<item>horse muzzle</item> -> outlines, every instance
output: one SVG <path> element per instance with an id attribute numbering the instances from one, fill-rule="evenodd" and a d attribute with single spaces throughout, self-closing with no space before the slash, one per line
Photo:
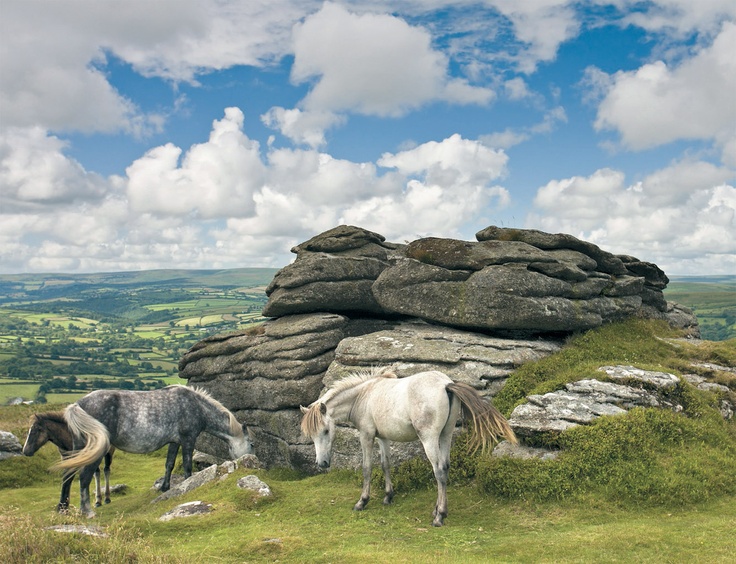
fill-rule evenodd
<path id="1" fill-rule="evenodd" d="M 330 466 L 330 461 L 328 460 L 323 460 L 325 461 L 320 461 L 319 460 L 318 465 L 320 469 L 328 469 Z"/>

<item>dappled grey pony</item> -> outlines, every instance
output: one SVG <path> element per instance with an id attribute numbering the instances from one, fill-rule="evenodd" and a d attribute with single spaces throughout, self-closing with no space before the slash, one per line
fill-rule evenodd
<path id="1" fill-rule="evenodd" d="M 363 491 L 353 510 L 362 510 L 369 501 L 373 444 L 374 438 L 378 441 L 385 480 L 384 504 L 390 504 L 394 494 L 390 476 L 389 441 L 407 442 L 419 439 L 432 466 L 438 487 L 438 496 L 433 515 L 433 526 L 442 526 L 447 513 L 447 496 L 446 489 L 450 459 L 450 448 L 454 429 L 462 408 L 465 413 L 465 419 L 473 422 L 469 444 L 471 449 L 485 448 L 498 441 L 499 434 L 515 444 L 516 438 L 506 419 L 472 387 L 463 383 L 455 383 L 446 375 L 437 371 L 423 372 L 400 379 L 387 368 L 377 368 L 369 371 L 357 372 L 337 382 L 321 397 L 307 408 L 303 407 L 302 432 L 314 441 L 316 453 L 316 463 L 322 468 L 329 468 L 336 422 L 350 421 L 359 431 L 362 450 Z"/>
<path id="2" fill-rule="evenodd" d="M 25 456 L 32 456 L 44 445 L 49 441 L 57 447 L 62 458 L 68 456 L 74 449 L 73 436 L 63 416 L 63 412 L 48 412 L 33 415 L 31 418 L 29 431 L 22 451 Z M 64 473 L 59 503 L 56 508 L 59 513 L 67 513 L 69 505 L 71 485 L 76 472 L 72 471 Z M 105 455 L 105 465 L 104 469 L 105 481 L 105 504 L 110 503 L 110 485 L 109 478 L 112 459 L 115 448 L 111 447 Z M 96 486 L 96 506 L 102 506 L 102 498 L 99 463 L 94 471 Z"/>
<path id="3" fill-rule="evenodd" d="M 95 516 L 90 507 L 88 489 L 94 469 L 111 445 L 126 452 L 137 453 L 149 453 L 169 444 L 162 490 L 167 492 L 178 451 L 181 444 L 185 479 L 192 475 L 192 457 L 196 439 L 204 431 L 228 442 L 232 459 L 252 453 L 252 446 L 244 424 L 240 424 L 232 413 L 203 390 L 176 385 L 153 391 L 99 390 L 90 393 L 65 409 L 64 418 L 75 438 L 75 446 L 85 444 L 78 452 L 56 464 L 53 469 L 80 469 L 81 512 L 89 517 Z"/>

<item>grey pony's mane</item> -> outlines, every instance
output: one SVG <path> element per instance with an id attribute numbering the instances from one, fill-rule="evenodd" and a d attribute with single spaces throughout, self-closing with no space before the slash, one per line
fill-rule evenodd
<path id="1" fill-rule="evenodd" d="M 242 434 L 242 427 L 233 414 L 217 400 L 205 389 L 197 387 L 192 387 L 176 384 L 170 387 L 179 387 L 184 388 L 193 392 L 209 403 L 219 411 L 229 417 L 229 427 L 230 431 L 233 435 L 238 436 Z"/>
<path id="2" fill-rule="evenodd" d="M 307 436 L 312 436 L 318 433 L 323 429 L 324 425 L 321 412 L 321 406 L 331 399 L 343 392 L 351 389 L 370 380 L 380 378 L 397 378 L 397 376 L 391 367 L 383 366 L 378 366 L 353 372 L 333 384 L 324 395 L 310 405 L 306 411 L 302 420 L 301 425 L 302 432 Z"/>

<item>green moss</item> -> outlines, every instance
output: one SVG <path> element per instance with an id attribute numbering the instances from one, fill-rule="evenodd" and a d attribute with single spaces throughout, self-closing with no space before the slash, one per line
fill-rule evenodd
<path id="1" fill-rule="evenodd" d="M 676 348 L 661 337 L 673 337 L 677 335 L 666 323 L 648 320 L 631 319 L 626 321 L 607 325 L 569 338 L 562 350 L 537 362 L 525 364 L 512 374 L 504 387 L 494 399 L 495 406 L 507 415 L 530 394 L 542 394 L 559 389 L 569 382 L 600 375 L 597 368 L 609 364 L 637 365 L 637 367 L 663 370 L 677 358 Z"/>
<path id="2" fill-rule="evenodd" d="M 567 499 L 584 499 L 591 496 L 611 502 L 633 507 L 643 504 L 651 506 L 678 506 L 705 501 L 724 495 L 736 494 L 736 438 L 732 425 L 708 419 L 695 420 L 668 410 L 652 409 L 635 409 L 623 416 L 602 417 L 591 425 L 572 428 L 561 435 L 560 444 L 565 450 L 556 461 L 548 461 L 486 458 L 478 464 L 476 477 L 480 488 L 485 493 L 508 499 L 518 499 L 537 502 Z"/>

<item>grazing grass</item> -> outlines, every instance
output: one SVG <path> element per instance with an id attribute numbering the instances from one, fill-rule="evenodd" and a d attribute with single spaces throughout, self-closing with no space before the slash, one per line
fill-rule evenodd
<path id="1" fill-rule="evenodd" d="M 676 562 L 731 563 L 736 548 L 736 421 L 724 421 L 717 410 L 720 395 L 696 390 L 684 382 L 673 392 L 683 412 L 637 408 L 623 416 L 601 418 L 591 425 L 572 428 L 550 442 L 566 449 L 555 461 L 498 459 L 485 455 L 467 456 L 462 434 L 453 447 L 448 496 L 450 513 L 443 529 L 430 526 L 437 491 L 428 464 L 420 458 L 402 465 L 393 472 L 397 492 L 393 506 L 380 504 L 381 472 L 374 471 L 374 498 L 363 513 L 351 510 L 360 493 L 360 476 L 354 471 L 338 470 L 308 478 L 288 470 L 237 471 L 225 480 L 214 482 L 176 499 L 154 504 L 151 484 L 163 473 L 165 451 L 147 455 L 115 454 L 111 482 L 127 484 L 127 494 L 114 496 L 112 504 L 97 509 L 98 516 L 87 521 L 73 511 L 64 517 L 54 513 L 61 479 L 46 470 L 59 457 L 54 447 L 46 446 L 32 458 L 15 458 L 0 463 L 0 558 L 7 562 L 318 562 Z M 568 381 L 598 375 L 598 367 L 605 364 L 629 364 L 681 374 L 692 369 L 713 380 L 719 378 L 734 391 L 736 384 L 716 368 L 693 368 L 692 363 L 735 364 L 736 340 L 696 345 L 681 340 L 665 325 L 637 320 L 605 327 L 570 339 L 559 353 L 517 370 L 495 403 L 507 413 L 527 394 L 554 390 Z M 0 427 L 23 438 L 31 412 L 59 409 L 61 405 L 0 407 Z M 159 517 L 180 503 L 197 500 L 212 504 L 212 513 L 161 523 Z M 263 499 L 234 486 L 238 478 L 253 472 L 270 485 L 275 496 Z M 45 530 L 58 524 L 88 524 L 102 527 L 109 537 L 101 538 Z M 72 488 L 72 504 L 78 504 L 78 487 Z"/>
<path id="2" fill-rule="evenodd" d="M 728 562 L 736 549 L 736 497 L 726 496 L 693 506 L 627 508 L 601 501 L 548 503 L 514 502 L 484 495 L 468 485 L 449 487 L 450 513 L 445 528 L 430 527 L 430 511 L 437 496 L 432 488 L 397 494 L 394 505 L 387 507 L 373 501 L 363 513 L 350 510 L 359 493 L 359 481 L 356 473 L 343 471 L 302 479 L 292 473 L 256 471 L 273 489 L 274 497 L 263 501 L 235 487 L 236 479 L 247 472 L 243 469 L 221 482 L 207 485 L 176 500 L 150 504 L 156 494 L 149 486 L 163 469 L 164 453 L 150 456 L 119 454 L 113 463 L 113 483 L 127 483 L 130 492 L 113 497 L 113 503 L 97 510 L 98 516 L 88 521 L 75 515 L 59 516 L 52 511 L 58 495 L 58 477 L 45 474 L 45 466 L 56 458 L 54 453 L 21 460 L 23 470 L 35 466 L 33 485 L 5 491 L 0 507 L 0 556 L 7 563 L 66 561 L 103 562 L 370 562 L 619 562 L 624 561 L 691 562 Z M 211 514 L 166 522 L 157 519 L 177 504 L 196 500 L 212 504 Z M 108 539 L 44 530 L 59 523 L 103 526 Z"/>

